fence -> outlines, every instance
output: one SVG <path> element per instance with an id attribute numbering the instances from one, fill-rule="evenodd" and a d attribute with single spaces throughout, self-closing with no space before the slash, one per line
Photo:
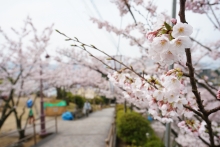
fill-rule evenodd
<path id="1" fill-rule="evenodd" d="M 111 125 L 111 127 L 108 134 L 107 138 L 105 139 L 106 145 L 106 147 L 115 147 L 116 145 L 116 120 L 115 122 L 116 118 L 116 114 L 114 114 L 114 119 Z"/>
<path id="2" fill-rule="evenodd" d="M 34 119 L 36 120 L 34 121 L 32 126 L 29 126 L 25 128 L 25 131 L 31 128 L 33 129 L 33 134 L 29 135 L 27 135 L 27 136 L 23 138 L 18 140 L 18 141 L 11 143 L 13 144 L 11 144 L 7 146 L 12 146 L 17 144 L 17 145 L 33 137 L 34 141 L 34 144 L 32 145 L 36 145 L 37 143 L 37 137 L 38 133 L 36 131 L 36 126 L 43 124 L 43 123 L 40 122 L 38 123 L 35 122 L 41 118 L 36 118 L 38 119 Z M 46 127 L 46 130 L 50 129 L 54 127 L 55 127 L 55 131 L 56 133 L 58 132 L 57 121 L 57 116 L 54 117 L 54 118 L 47 120 L 46 119 L 44 123 L 47 123 L 53 120 L 54 120 L 55 123 L 51 126 L 50 127 Z M 19 130 L 15 130 L 13 131 L 12 131 L 8 133 L 4 133 L 0 135 L 0 139 L 2 138 L 11 136 L 11 135 L 19 132 Z"/>

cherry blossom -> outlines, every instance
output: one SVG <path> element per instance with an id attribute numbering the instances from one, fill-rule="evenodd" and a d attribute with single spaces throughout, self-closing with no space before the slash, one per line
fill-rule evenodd
<path id="1" fill-rule="evenodd" d="M 175 39 L 176 38 L 180 36 L 190 36 L 192 34 L 193 30 L 192 26 L 188 25 L 189 24 L 178 22 L 180 23 L 175 24 L 173 28 L 172 35 Z"/>
<path id="2" fill-rule="evenodd" d="M 163 122 L 168 122 L 173 121 L 172 119 L 182 114 L 183 111 L 185 111 L 183 105 L 188 104 L 188 103 L 187 99 L 182 95 L 185 93 L 182 93 L 180 88 L 182 83 L 180 82 L 178 77 L 176 76 L 182 71 L 179 69 L 175 69 L 177 70 L 172 70 L 168 72 L 169 74 L 162 75 L 161 78 L 153 77 L 148 77 L 145 79 L 149 82 L 146 82 L 145 80 L 138 77 L 132 77 L 130 74 L 126 73 L 120 73 L 114 72 L 113 74 L 109 74 L 108 76 L 110 81 L 121 87 L 127 91 L 128 92 L 124 92 L 125 99 L 126 98 L 129 102 L 129 98 L 133 103 L 135 105 L 140 106 L 139 102 L 143 102 L 142 103 L 148 110 L 148 111 L 154 118 L 159 120 Z"/>
<path id="3" fill-rule="evenodd" d="M 148 64 L 134 66 L 130 66 L 129 62 L 123 61 L 122 67 L 118 69 L 114 68 L 115 72 L 109 71 L 108 77 L 114 86 L 120 88 L 122 96 L 116 101 L 121 103 L 125 101 L 130 104 L 134 104 L 138 108 L 140 112 L 147 112 L 162 123 L 170 122 L 174 122 L 172 127 L 179 123 L 179 127 L 175 127 L 175 131 L 179 134 L 175 140 L 183 146 L 207 146 L 214 146 L 220 144 L 217 140 L 218 136 L 213 136 L 206 132 L 212 131 L 218 134 L 219 112 L 219 104 L 217 99 L 219 99 L 219 92 L 214 84 L 210 83 L 209 79 L 202 79 L 199 75 L 199 70 L 200 66 L 197 63 L 205 56 L 209 55 L 214 59 L 218 58 L 218 54 L 219 42 L 215 42 L 207 44 L 198 41 L 194 38 L 189 36 L 193 33 L 193 28 L 181 18 L 181 22 L 177 22 L 177 20 L 170 17 L 164 13 L 160 14 L 150 9 L 154 8 L 144 4 L 144 1 L 134 0 L 128 1 L 116 0 L 113 2 L 117 5 L 122 17 L 126 14 L 131 14 L 135 22 L 119 29 L 106 21 L 100 21 L 92 17 L 93 22 L 97 23 L 99 28 L 105 28 L 108 32 L 112 32 L 118 35 L 122 35 L 125 39 L 129 39 L 131 46 L 135 45 L 141 49 L 141 54 L 156 62 L 156 72 L 152 72 L 147 68 Z M 199 0 L 193 1 L 187 0 L 186 9 L 199 13 L 205 13 L 209 18 L 210 14 L 214 15 L 209 19 L 218 30 L 218 20 L 215 21 L 215 11 L 211 12 L 219 1 L 207 1 Z M 134 17 L 133 13 L 138 14 L 147 21 L 145 23 Z M 143 14 L 136 8 L 146 7 L 147 15 Z M 131 33 L 137 30 L 142 35 L 139 39 Z M 168 70 L 170 64 L 174 64 L 175 69 Z M 209 121 L 218 122 L 210 125 Z M 192 62 L 187 59 L 192 58 Z M 110 57 L 114 62 L 114 58 Z M 198 55 L 199 52 L 203 54 Z M 189 52 L 192 56 L 190 58 Z M 147 18 L 144 16 L 150 16 Z"/>
<path id="4" fill-rule="evenodd" d="M 182 23 L 177 23 L 172 27 L 170 24 L 170 18 L 168 17 L 164 17 L 166 16 L 162 14 L 158 16 L 158 18 L 155 31 L 147 33 L 147 39 L 149 40 L 150 44 L 149 52 L 148 52 L 151 59 L 161 64 L 170 65 L 178 61 L 183 61 L 184 59 L 184 49 L 192 47 L 192 43 L 189 37 L 192 33 L 193 29 L 190 25 Z"/>

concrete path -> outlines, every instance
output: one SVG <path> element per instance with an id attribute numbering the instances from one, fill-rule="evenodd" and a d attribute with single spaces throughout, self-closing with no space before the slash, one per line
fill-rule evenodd
<path id="1" fill-rule="evenodd" d="M 114 110 L 114 108 L 108 108 L 100 111 L 95 112 L 89 115 L 89 117 L 84 117 L 84 118 L 72 121 L 67 121 L 59 120 L 58 123 L 58 134 L 53 138 L 42 145 L 39 147 L 105 147 L 105 140 L 107 137 L 111 124 L 113 120 Z"/>

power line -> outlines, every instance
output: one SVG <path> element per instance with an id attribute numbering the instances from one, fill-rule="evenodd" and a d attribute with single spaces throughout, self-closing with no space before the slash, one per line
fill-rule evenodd
<path id="1" fill-rule="evenodd" d="M 91 28 L 90 30 L 90 28 L 85 21 L 84 21 L 82 16 L 76 9 L 75 13 L 76 11 L 77 15 L 79 15 L 82 19 L 80 19 L 82 22 L 87 28 L 91 33 L 91 34 L 97 38 L 98 38 L 94 32 L 93 32 Z M 74 10 L 74 6 L 72 4 L 69 0 L 66 1 L 70 4 L 69 6 L 73 7 L 73 11 Z M 84 5 L 87 6 L 85 7 L 89 9 L 86 10 L 91 10 L 89 8 L 84 2 Z M 90 13 L 93 15 L 92 10 Z M 103 45 L 102 41 L 101 44 Z M 88 13 L 87 12 L 87 14 L 88 14 Z"/>
<path id="2" fill-rule="evenodd" d="M 120 51 L 119 49 L 120 45 L 120 41 L 121 35 L 119 35 L 118 40 L 117 50 L 116 54 L 117 56 Z M 121 18 L 120 25 L 120 30 L 122 26 L 122 16 Z"/>
<path id="3" fill-rule="evenodd" d="M 112 42 L 114 46 L 115 46 L 117 50 L 116 51 L 116 55 L 118 55 L 119 51 L 121 55 L 122 54 L 120 50 L 119 49 L 120 40 L 120 36 L 119 34 L 118 45 L 116 42 L 111 34 L 110 33 L 110 37 L 109 36 L 108 34 L 108 39 L 109 37 Z M 103 19 L 98 9 L 93 1 L 94 0 L 91 0 L 92 5 L 99 17 L 103 22 Z M 122 23 L 122 19 L 121 17 L 120 28 L 121 30 Z"/>

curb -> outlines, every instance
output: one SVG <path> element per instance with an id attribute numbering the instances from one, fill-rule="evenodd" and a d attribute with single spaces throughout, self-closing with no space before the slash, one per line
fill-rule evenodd
<path id="1" fill-rule="evenodd" d="M 51 133 L 51 135 L 50 135 L 44 139 L 43 139 L 40 141 L 35 145 L 31 146 L 32 147 L 39 147 L 48 141 L 53 138 L 58 134 L 56 133 Z"/>

